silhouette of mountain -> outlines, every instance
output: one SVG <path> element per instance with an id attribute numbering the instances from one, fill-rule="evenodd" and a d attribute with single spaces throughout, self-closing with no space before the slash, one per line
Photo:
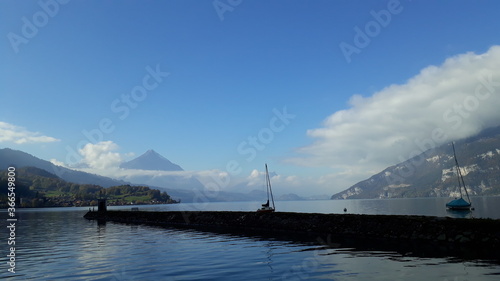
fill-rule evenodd
<path id="1" fill-rule="evenodd" d="M 179 165 L 173 163 L 166 158 L 159 154 L 155 151 L 151 149 L 146 152 L 140 156 L 130 161 L 122 163 L 120 166 L 121 168 L 130 169 L 152 170 L 173 171 L 184 171 Z"/>
<path id="2" fill-rule="evenodd" d="M 55 165 L 48 161 L 43 160 L 25 152 L 8 148 L 0 149 L 0 169 L 4 170 L 11 166 L 18 168 L 31 166 L 44 170 L 61 178 L 66 181 L 81 184 L 93 184 L 106 187 L 128 184 L 127 182 L 89 173 L 78 171 Z"/>

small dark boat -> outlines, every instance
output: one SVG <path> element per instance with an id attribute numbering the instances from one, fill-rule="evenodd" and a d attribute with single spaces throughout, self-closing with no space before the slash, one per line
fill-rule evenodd
<path id="1" fill-rule="evenodd" d="M 468 202 L 461 197 L 461 198 L 456 199 L 449 202 L 446 205 L 447 208 L 453 210 L 470 210 L 471 208 L 471 203 Z"/>
<path id="2" fill-rule="evenodd" d="M 274 212 L 275 210 L 275 206 L 272 192 L 270 179 L 268 171 L 267 164 L 265 164 L 266 173 L 266 177 L 265 182 L 266 180 L 267 198 L 267 202 L 264 204 L 262 204 L 262 208 L 258 209 L 257 212 Z M 269 200 L 271 197 L 272 207 L 270 206 L 270 202 Z"/>
<path id="3" fill-rule="evenodd" d="M 460 198 L 455 199 L 451 201 L 446 204 L 446 208 L 450 210 L 465 211 L 470 211 L 472 208 L 473 210 L 470 200 L 467 189 L 465 185 L 458 161 L 456 155 L 454 144 L 452 141 L 452 145 L 455 161 L 455 165 L 457 172 L 458 181 L 460 196 Z M 462 195 L 462 188 L 464 189 L 467 199 L 467 200 L 464 199 Z"/>

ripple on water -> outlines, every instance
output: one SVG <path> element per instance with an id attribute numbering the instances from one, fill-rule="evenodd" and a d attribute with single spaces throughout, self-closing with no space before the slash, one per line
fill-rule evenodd
<path id="1" fill-rule="evenodd" d="M 32 212 L 22 215 L 23 219 L 19 221 L 19 242 L 18 246 L 19 269 L 18 279 L 23 280 L 243 280 L 294 280 L 320 279 L 355 280 L 497 280 L 500 270 L 498 264 L 479 261 L 465 261 L 456 259 L 412 257 L 393 252 L 357 250 L 353 248 L 329 248 L 325 246 L 282 241 L 256 236 L 233 235 L 192 230 L 113 223 L 99 225 L 94 221 L 88 221 L 82 218 L 83 212 L 56 211 L 51 212 Z M 0 278 L 7 276 L 5 272 L 0 272 Z"/>

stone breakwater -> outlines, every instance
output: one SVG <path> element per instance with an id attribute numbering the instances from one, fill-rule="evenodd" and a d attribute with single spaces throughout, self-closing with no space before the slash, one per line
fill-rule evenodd
<path id="1" fill-rule="evenodd" d="M 242 212 L 188 211 L 154 212 L 136 211 L 106 211 L 104 212 L 89 212 L 83 217 L 90 219 L 137 224 L 163 225 L 214 230 L 233 230 L 256 233 L 260 232 L 282 234 L 303 235 L 321 237 L 331 236 L 338 237 L 376 239 L 378 240 L 435 243 L 442 245 L 468 246 L 477 249 L 482 249 L 488 252 L 500 252 L 500 220 L 486 219 L 463 219 L 423 216 L 379 215 L 335 214 L 303 213 L 277 212 L 273 213 Z"/>

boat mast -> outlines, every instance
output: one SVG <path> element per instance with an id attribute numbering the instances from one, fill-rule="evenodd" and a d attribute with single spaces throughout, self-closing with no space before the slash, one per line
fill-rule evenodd
<path id="1" fill-rule="evenodd" d="M 457 171 L 458 180 L 459 184 L 459 188 L 461 197 L 462 199 L 462 194 L 461 187 L 463 186 L 464 189 L 469 203 L 470 203 L 470 200 L 467 189 L 465 185 L 461 171 L 456 155 L 454 144 L 454 142 L 452 142 L 452 145 Z"/>
<path id="2" fill-rule="evenodd" d="M 268 171 L 267 163 L 265 164 L 266 172 L 266 183 L 268 191 L 268 201 L 269 199 L 269 195 L 270 193 L 271 197 L 273 209 L 275 209 L 274 199 L 273 196 L 272 192 L 270 179 Z"/>

